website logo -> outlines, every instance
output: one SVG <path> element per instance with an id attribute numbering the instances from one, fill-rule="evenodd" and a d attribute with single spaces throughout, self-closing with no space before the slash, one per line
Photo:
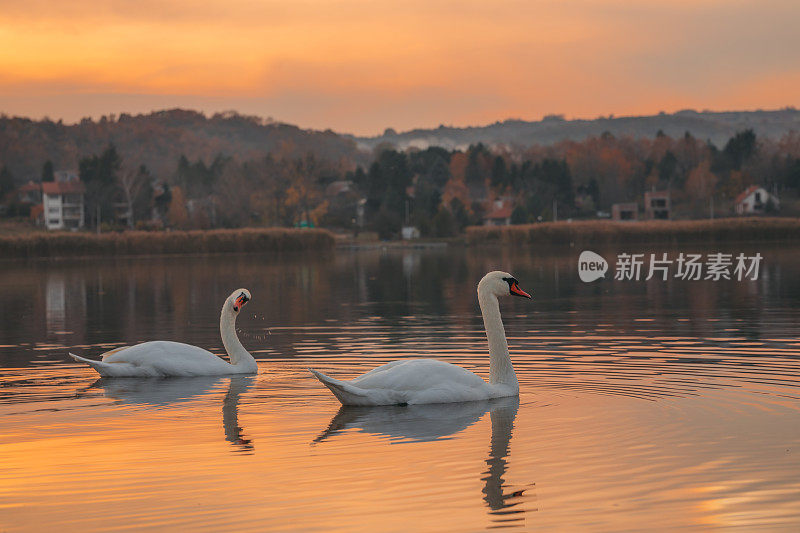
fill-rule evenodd
<path id="1" fill-rule="evenodd" d="M 578 272 L 581 280 L 588 283 L 604 277 L 608 269 L 608 262 L 601 256 L 594 252 L 586 250 L 580 254 L 578 262 Z"/>
<path id="2" fill-rule="evenodd" d="M 705 254 L 679 253 L 676 258 L 665 252 L 660 254 L 630 253 L 617 253 L 615 267 L 613 271 L 613 279 L 619 281 L 648 281 L 655 278 L 664 281 L 671 279 L 695 281 L 718 281 L 722 280 L 751 281 L 758 281 L 763 257 L 759 252 L 752 255 L 715 252 Z M 578 262 L 578 271 L 581 281 L 589 283 L 604 277 L 609 268 L 608 262 L 601 256 L 594 252 L 586 250 L 580 254 Z"/>

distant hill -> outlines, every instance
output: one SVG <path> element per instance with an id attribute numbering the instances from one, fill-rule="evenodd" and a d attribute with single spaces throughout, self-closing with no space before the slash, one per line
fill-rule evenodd
<path id="1" fill-rule="evenodd" d="M 125 163 L 135 165 L 145 164 L 156 177 L 167 178 L 175 171 L 180 156 L 184 155 L 192 161 L 201 159 L 208 164 L 219 154 L 244 159 L 254 159 L 279 151 L 300 154 L 311 152 L 322 158 L 338 160 L 342 158 L 357 160 L 359 155 L 354 141 L 330 131 L 303 130 L 295 126 L 265 121 L 257 117 L 251 117 L 230 113 L 219 114 L 209 117 L 194 111 L 174 109 L 134 116 L 125 114 L 96 121 L 86 119 L 77 124 L 71 125 L 46 120 L 36 121 L 24 118 L 0 116 L 0 166 L 7 165 L 18 182 L 39 180 L 44 162 L 51 159 L 55 169 L 77 169 L 80 158 L 101 153 L 111 141 L 115 144 Z"/>
<path id="2" fill-rule="evenodd" d="M 720 147 L 737 132 L 751 127 L 759 137 L 779 137 L 791 130 L 800 131 L 800 111 L 792 108 L 773 111 L 720 112 L 685 110 L 670 114 L 661 114 L 649 116 L 615 117 L 598 118 L 593 120 L 566 120 L 560 116 L 549 116 L 540 121 L 508 120 L 485 126 L 458 128 L 441 126 L 435 129 L 417 129 L 399 134 L 389 129 L 382 136 L 368 137 L 353 137 L 363 149 L 371 149 L 382 143 L 389 143 L 398 148 L 438 146 L 450 149 L 462 149 L 479 142 L 490 145 L 529 146 L 534 144 L 547 145 L 566 140 L 579 141 L 608 132 L 616 136 L 629 136 L 634 138 L 653 137 L 660 130 L 672 137 L 682 137 L 687 131 L 697 138 L 710 141 Z"/>
<path id="3" fill-rule="evenodd" d="M 400 149 L 435 145 L 451 149 L 464 148 L 477 143 L 526 147 L 535 144 L 546 145 L 565 140 L 579 140 L 609 132 L 615 136 L 652 137 L 660 130 L 671 137 L 681 137 L 687 130 L 698 139 L 709 139 L 720 147 L 737 132 L 749 128 L 754 129 L 758 137 L 779 137 L 791 130 L 800 131 L 800 111 L 790 108 L 776 111 L 730 112 L 689 111 L 638 117 L 600 118 L 593 120 L 566 120 L 559 116 L 551 116 L 536 122 L 509 120 L 481 127 L 420 129 L 399 133 L 390 130 L 377 137 L 358 137 L 327 131 L 304 130 L 299 127 L 231 113 L 218 114 L 208 117 L 196 111 L 176 109 L 137 115 L 124 114 L 95 121 L 87 119 L 72 125 L 46 120 L 36 121 L 25 118 L 0 116 L 0 166 L 7 165 L 18 183 L 39 179 L 44 161 L 51 160 L 55 169 L 77 169 L 80 158 L 101 153 L 110 142 L 114 143 L 126 164 L 147 166 L 155 177 L 167 179 L 175 172 L 180 155 L 185 155 L 191 162 L 201 158 L 208 165 L 218 154 L 245 160 L 262 158 L 270 153 L 305 155 L 310 152 L 321 158 L 367 165 L 371 162 L 371 149 L 382 143 L 389 143 Z"/>

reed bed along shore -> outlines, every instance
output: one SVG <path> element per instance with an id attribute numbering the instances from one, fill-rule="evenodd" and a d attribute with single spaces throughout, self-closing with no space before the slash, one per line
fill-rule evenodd
<path id="1" fill-rule="evenodd" d="M 0 236 L 0 258 L 111 255 L 184 254 L 197 253 L 256 252 L 269 252 L 327 250 L 334 248 L 334 235 L 327 230 L 313 229 L 256 228 L 184 231 L 154 232 L 133 231 L 100 234 L 59 232 L 55 233 L 32 233 L 24 235 Z"/>
<path id="2" fill-rule="evenodd" d="M 541 245 L 551 245 L 572 244 L 576 245 L 645 244 L 665 244 L 778 241 L 800 241 L 800 218 L 726 218 L 711 220 L 664 221 L 641 221 L 621 222 L 596 220 L 592 221 L 555 222 L 510 226 L 476 226 L 466 228 L 466 239 L 469 244 L 479 244 L 496 243 L 518 245 L 536 244 Z"/>

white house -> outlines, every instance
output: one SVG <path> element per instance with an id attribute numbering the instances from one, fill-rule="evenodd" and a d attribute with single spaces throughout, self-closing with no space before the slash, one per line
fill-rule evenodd
<path id="1" fill-rule="evenodd" d="M 84 184 L 75 178 L 67 181 L 42 182 L 43 219 L 45 226 L 48 230 L 65 229 L 76 230 L 84 227 Z"/>
<path id="2" fill-rule="evenodd" d="M 403 226 L 401 229 L 401 235 L 403 240 L 407 240 L 418 239 L 420 238 L 420 233 L 419 229 L 413 226 Z"/>
<path id="3" fill-rule="evenodd" d="M 765 212 L 767 204 L 771 202 L 775 210 L 778 210 L 780 205 L 778 197 L 770 193 L 761 186 L 752 185 L 738 195 L 734 202 L 736 213 L 740 215 L 749 214 L 760 214 Z"/>

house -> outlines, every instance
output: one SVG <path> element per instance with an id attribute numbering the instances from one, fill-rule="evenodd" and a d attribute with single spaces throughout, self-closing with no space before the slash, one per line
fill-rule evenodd
<path id="1" fill-rule="evenodd" d="M 655 219 L 661 219 L 666 220 L 670 219 L 670 212 L 671 208 L 670 201 L 670 195 L 669 191 L 652 191 L 644 193 L 645 211 L 645 218 L 652 220 Z"/>
<path id="2" fill-rule="evenodd" d="M 419 229 L 413 226 L 403 226 L 401 229 L 401 235 L 403 240 L 407 240 L 418 239 L 420 238 L 420 233 Z"/>
<path id="3" fill-rule="evenodd" d="M 511 219 L 512 209 L 510 205 L 506 205 L 494 209 L 484 216 L 484 225 L 489 226 L 496 226 L 511 225 Z"/>
<path id="4" fill-rule="evenodd" d="M 347 193 L 351 191 L 353 187 L 351 186 L 353 185 L 352 181 L 340 180 L 331 182 L 326 188 L 325 191 L 325 197 L 335 197 L 341 194 Z"/>
<path id="5" fill-rule="evenodd" d="M 64 181 L 42 182 L 43 212 L 43 218 L 45 226 L 48 230 L 63 229 L 77 230 L 84 227 L 84 184 L 77 179 L 68 179 Z"/>
<path id="6" fill-rule="evenodd" d="M 28 215 L 32 207 L 41 203 L 41 188 L 39 184 L 32 181 L 29 182 L 9 192 L 0 199 L 0 216 L 24 216 Z"/>
<path id="7" fill-rule="evenodd" d="M 328 227 L 335 227 L 349 230 L 354 228 L 363 226 L 364 205 L 366 201 L 361 195 L 353 182 L 348 180 L 340 180 L 329 183 L 325 189 L 325 196 L 327 204 L 327 209 L 321 223 Z"/>
<path id="8" fill-rule="evenodd" d="M 496 200 L 491 203 L 486 215 L 483 218 L 483 222 L 485 226 L 496 226 L 511 225 L 511 216 L 513 208 L 513 200 L 507 196 Z"/>
<path id="9" fill-rule="evenodd" d="M 17 189 L 17 198 L 20 203 L 36 205 L 42 202 L 42 197 L 41 184 L 30 181 Z"/>
<path id="10" fill-rule="evenodd" d="M 612 205 L 612 220 L 617 221 L 629 221 L 638 220 L 638 204 L 634 202 L 630 203 L 618 203 Z"/>
<path id="11" fill-rule="evenodd" d="M 740 215 L 753 214 L 762 214 L 768 211 L 768 209 L 770 203 L 776 212 L 780 207 L 780 203 L 778 197 L 770 193 L 761 186 L 752 185 L 737 196 L 734 202 L 735 212 Z"/>

